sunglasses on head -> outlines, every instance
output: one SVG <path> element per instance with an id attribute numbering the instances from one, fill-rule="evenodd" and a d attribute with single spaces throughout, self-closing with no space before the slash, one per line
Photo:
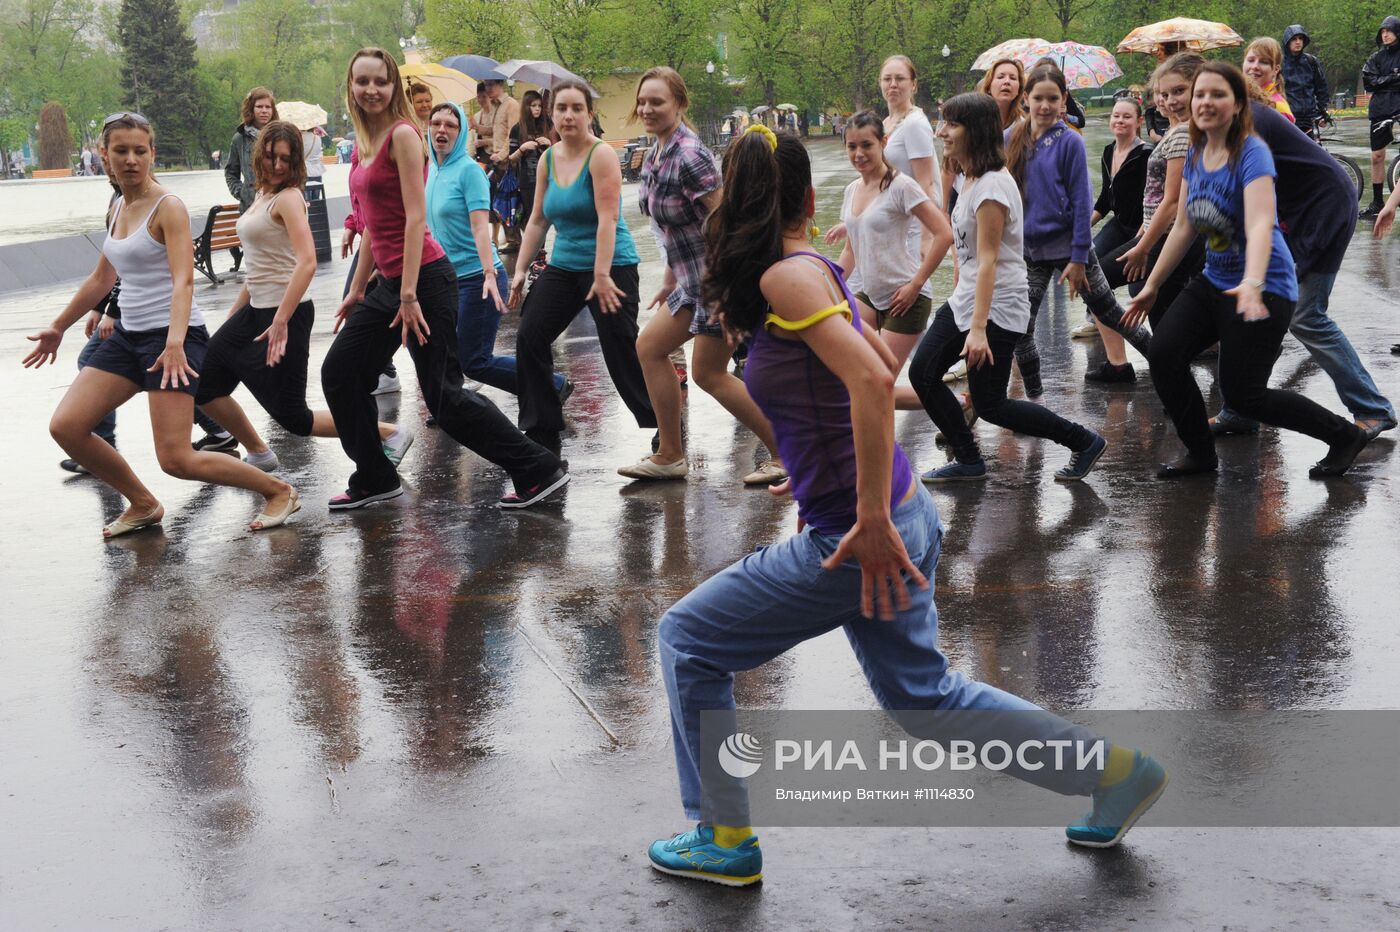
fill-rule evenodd
<path id="1" fill-rule="evenodd" d="M 143 126 L 150 127 L 150 121 L 145 117 L 138 113 L 126 111 L 110 114 L 103 122 L 102 127 L 104 130 L 113 123 L 124 120 L 129 120 Z"/>

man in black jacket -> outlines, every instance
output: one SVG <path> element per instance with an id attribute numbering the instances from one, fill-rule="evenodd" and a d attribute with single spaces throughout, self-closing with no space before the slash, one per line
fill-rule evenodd
<path id="1" fill-rule="evenodd" d="M 1385 18 L 1377 34 L 1378 51 L 1372 54 L 1363 67 L 1363 87 L 1372 94 L 1368 107 L 1371 142 L 1371 177 L 1374 201 L 1360 214 L 1364 218 L 1375 218 L 1382 208 L 1386 150 L 1393 137 L 1393 124 L 1400 115 L 1400 17 L 1391 15 Z"/>
<path id="2" fill-rule="evenodd" d="M 1324 71 L 1317 57 L 1304 51 L 1311 39 L 1300 24 L 1287 26 L 1283 36 L 1284 55 L 1282 64 L 1283 80 L 1286 97 L 1295 117 L 1297 127 L 1306 134 L 1314 125 L 1328 122 L 1329 91 Z"/>

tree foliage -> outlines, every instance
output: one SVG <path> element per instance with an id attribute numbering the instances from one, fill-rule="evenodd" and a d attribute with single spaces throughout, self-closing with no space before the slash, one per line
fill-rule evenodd
<path id="1" fill-rule="evenodd" d="M 195 42 L 175 0 L 123 0 L 118 27 L 118 38 L 123 54 L 121 78 L 125 104 L 149 118 L 157 129 L 157 149 L 163 161 L 185 161 L 196 138 L 200 103 L 196 77 Z"/>
<path id="2" fill-rule="evenodd" d="M 521 11 L 516 0 L 427 0 L 424 33 L 435 52 L 444 57 L 457 54 L 478 54 L 502 60 L 513 57 L 521 39 Z"/>
<path id="3" fill-rule="evenodd" d="M 40 113 L 38 137 L 39 161 L 40 169 L 47 170 L 70 168 L 72 143 L 66 114 L 62 105 L 56 102 L 49 102 L 42 107 Z"/>

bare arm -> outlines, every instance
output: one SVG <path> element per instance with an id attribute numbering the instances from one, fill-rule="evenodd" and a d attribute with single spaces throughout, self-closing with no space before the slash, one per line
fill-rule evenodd
<path id="1" fill-rule="evenodd" d="M 517 255 L 526 259 L 524 263 L 517 261 L 516 272 L 512 283 L 509 307 L 516 308 L 523 299 L 523 285 L 525 281 L 529 263 L 543 246 L 550 224 L 543 207 L 548 187 L 549 164 L 546 160 L 547 156 L 542 154 L 536 173 L 536 189 L 531 216 L 523 233 L 521 243 Z"/>
<path id="2" fill-rule="evenodd" d="M 1246 246 L 1244 275 L 1240 284 L 1226 293 L 1236 296 L 1237 310 L 1247 322 L 1266 319 L 1270 314 L 1262 300 L 1262 288 L 1251 285 L 1250 280 L 1262 282 L 1266 278 L 1272 251 L 1273 232 L 1276 224 L 1276 207 L 1274 178 L 1263 175 L 1250 181 L 1244 191 Z"/>
<path id="3" fill-rule="evenodd" d="M 188 384 L 191 376 L 198 377 L 198 373 L 189 365 L 184 352 L 184 343 L 188 330 L 193 300 L 194 255 L 188 214 L 182 202 L 172 197 L 161 203 L 151 224 L 152 237 L 165 245 L 172 278 L 172 294 L 169 325 L 165 349 L 148 371 L 162 371 L 161 389 L 174 389 Z"/>
<path id="4" fill-rule="evenodd" d="M 393 158 L 398 173 L 405 216 L 405 230 L 403 264 L 399 290 L 401 303 L 417 302 L 417 289 L 425 236 L 427 230 L 426 215 L 425 186 L 421 157 L 422 139 L 416 130 L 404 123 L 396 127 L 386 144 L 393 147 L 379 155 Z"/>
<path id="5" fill-rule="evenodd" d="M 1160 284 L 1177 268 L 1197 233 L 1186 217 L 1187 197 L 1183 180 L 1183 191 L 1178 203 L 1176 220 L 1145 285 L 1130 302 L 1123 316 L 1123 323 L 1126 328 L 1136 327 L 1145 318 L 1155 302 Z"/>
<path id="6" fill-rule="evenodd" d="M 1009 208 L 999 202 L 987 200 L 977 207 L 977 256 L 978 272 L 974 298 L 974 312 L 962 355 L 966 357 L 969 369 L 978 368 L 984 362 L 994 364 L 994 358 L 986 337 L 986 332 L 996 281 L 996 264 Z"/>
<path id="7" fill-rule="evenodd" d="M 622 179 L 620 165 L 609 147 L 598 147 L 583 170 L 592 172 L 595 209 L 598 218 L 595 253 L 594 282 L 588 298 L 597 297 L 604 313 L 614 313 L 621 305 L 622 293 L 611 280 L 611 270 L 615 254 Z"/>
<path id="8" fill-rule="evenodd" d="M 506 306 L 497 286 L 494 260 L 489 225 L 489 210 L 470 210 L 469 220 L 474 242 L 483 271 L 483 298 L 490 298 L 499 313 L 505 313 Z"/>

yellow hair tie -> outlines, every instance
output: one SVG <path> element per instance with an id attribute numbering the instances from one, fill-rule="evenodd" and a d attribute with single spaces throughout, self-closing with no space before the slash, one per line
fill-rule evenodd
<path id="1" fill-rule="evenodd" d="M 768 127 L 760 123 L 754 123 L 745 129 L 744 135 L 751 133 L 759 133 L 765 137 L 773 151 L 776 152 L 778 142 L 776 134 Z"/>

